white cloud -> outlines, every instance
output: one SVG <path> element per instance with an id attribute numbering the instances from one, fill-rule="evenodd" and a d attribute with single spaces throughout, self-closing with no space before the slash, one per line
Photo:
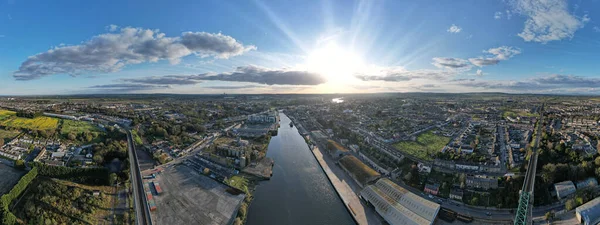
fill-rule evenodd
<path id="1" fill-rule="evenodd" d="M 581 20 L 583 23 L 587 23 L 587 22 L 591 21 L 591 19 L 588 14 L 584 14 L 584 15 Z"/>
<path id="2" fill-rule="evenodd" d="M 583 93 L 591 91 L 600 92 L 600 79 L 598 78 L 585 77 L 572 75 L 566 75 L 554 74 L 556 75 L 551 75 L 526 79 L 521 81 L 507 80 L 487 80 L 465 79 L 451 80 L 449 84 L 474 88 L 478 88 L 486 91 L 490 90 L 494 91 L 501 90 L 501 91 L 537 93 L 550 93 L 573 92 L 578 92 Z"/>
<path id="3" fill-rule="evenodd" d="M 476 72 L 476 76 L 483 76 L 484 74 L 482 70 L 480 69 L 479 68 Z"/>
<path id="4" fill-rule="evenodd" d="M 596 26 L 592 28 L 594 29 L 593 30 L 596 32 L 600 32 L 600 27 Z"/>
<path id="5" fill-rule="evenodd" d="M 508 20 L 510 20 L 512 16 L 512 12 L 510 10 L 506 10 L 506 16 Z"/>
<path id="6" fill-rule="evenodd" d="M 79 45 L 55 47 L 47 51 L 31 56 L 21 64 L 18 71 L 12 73 L 16 80 L 31 80 L 55 74 L 68 74 L 74 76 L 91 72 L 106 73 L 118 71 L 127 65 L 148 62 L 156 62 L 160 60 L 167 60 L 173 64 L 179 63 L 182 57 L 194 54 L 204 57 L 211 56 L 217 58 L 226 58 L 242 54 L 251 50 L 256 50 L 255 46 L 242 44 L 232 37 L 219 33 L 215 34 L 203 32 L 184 32 L 181 37 L 168 37 L 157 30 L 144 29 L 140 28 L 124 27 L 117 33 L 106 33 L 93 37 L 88 41 Z M 110 25 L 107 29 L 113 29 Z"/>
<path id="7" fill-rule="evenodd" d="M 456 70 L 428 70 L 424 69 L 420 70 L 408 70 L 402 67 L 379 67 L 374 69 L 369 72 L 366 72 L 355 74 L 355 77 L 361 80 L 366 81 L 379 81 L 398 82 L 409 81 L 415 79 L 438 80 L 445 80 L 460 73 L 460 71 Z"/>
<path id="8" fill-rule="evenodd" d="M 581 19 L 570 13 L 568 9 L 568 4 L 567 0 L 512 0 L 511 5 L 514 9 L 514 11 L 527 17 L 523 31 L 517 35 L 528 42 L 532 41 L 536 42 L 545 43 L 553 41 L 572 38 L 577 30 L 583 27 L 584 23 L 590 19 L 586 15 Z"/>
<path id="9" fill-rule="evenodd" d="M 485 66 L 498 64 L 501 61 L 507 60 L 512 57 L 521 53 L 521 51 L 519 48 L 507 46 L 500 46 L 502 47 L 493 48 L 483 51 L 491 55 L 486 56 L 481 56 L 477 58 L 469 58 L 469 61 L 473 64 L 480 67 Z"/>
<path id="10" fill-rule="evenodd" d="M 432 64 L 437 67 L 440 68 L 453 69 L 466 68 L 470 68 L 471 66 L 467 60 L 458 58 L 440 57 L 436 57 L 431 60 L 433 60 Z"/>
<path id="11" fill-rule="evenodd" d="M 112 24 L 108 26 L 107 25 L 107 30 L 111 32 L 115 32 L 119 27 L 116 25 Z"/>
<path id="12" fill-rule="evenodd" d="M 498 19 L 497 20 L 502 18 L 502 12 L 495 12 L 494 17 L 494 19 Z"/>
<path id="13" fill-rule="evenodd" d="M 461 32 L 461 30 L 463 29 L 458 26 L 454 24 L 451 24 L 453 25 L 449 27 L 451 28 L 448 28 L 447 32 L 453 33 L 457 33 Z"/>
<path id="14" fill-rule="evenodd" d="M 494 55 L 495 55 L 497 59 L 501 60 L 505 60 L 521 53 L 521 50 L 518 48 L 507 46 L 502 46 L 500 47 L 488 49 L 487 51 L 483 51 Z"/>

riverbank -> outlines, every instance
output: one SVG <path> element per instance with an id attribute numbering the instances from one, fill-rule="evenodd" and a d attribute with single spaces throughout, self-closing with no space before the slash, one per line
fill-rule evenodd
<path id="1" fill-rule="evenodd" d="M 334 160 L 327 157 L 321 150 L 320 146 L 311 144 L 309 145 L 314 147 L 310 150 L 315 158 L 339 197 L 355 222 L 360 225 L 373 224 L 381 224 L 382 222 L 381 217 L 371 208 L 362 203 L 358 195 L 359 195 L 361 188 L 355 184 L 353 179 L 340 168 L 336 164 Z"/>
<path id="2" fill-rule="evenodd" d="M 314 224 L 343 225 L 356 224 L 351 214 L 346 208 L 334 188 L 307 145 L 305 141 L 296 128 L 288 126 L 290 119 L 281 112 L 279 134 L 273 137 L 268 147 L 268 157 L 273 158 L 276 162 L 273 168 L 273 175 L 269 181 L 260 181 L 253 193 L 253 198 L 249 208 L 246 225 L 281 224 L 295 225 Z"/>

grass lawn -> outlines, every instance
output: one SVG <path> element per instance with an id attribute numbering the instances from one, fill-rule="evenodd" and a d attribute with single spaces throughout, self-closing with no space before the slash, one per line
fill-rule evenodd
<path id="1" fill-rule="evenodd" d="M 510 111 L 508 110 L 503 112 L 503 116 L 504 118 L 509 117 L 515 118 L 519 116 L 520 117 L 535 117 L 538 115 L 535 113 L 526 112 L 518 111 Z"/>
<path id="2" fill-rule="evenodd" d="M 8 130 L 0 129 L 0 140 L 4 139 L 4 143 L 7 143 L 19 134 L 21 132 L 14 130 Z"/>
<path id="3" fill-rule="evenodd" d="M 245 192 L 246 193 L 248 193 L 248 186 L 249 182 L 248 179 L 243 176 L 239 175 L 234 175 L 236 176 L 233 176 L 227 180 L 227 184 L 231 186 L 239 189 Z"/>
<path id="4" fill-rule="evenodd" d="M 116 196 L 114 192 L 114 188 L 107 186 L 88 186 L 60 180 L 39 177 L 32 182 L 20 202 L 11 210 L 23 224 L 109 224 L 112 205 L 112 203 Z M 100 195 L 96 196 L 92 194 L 94 190 L 100 191 Z"/>
<path id="5" fill-rule="evenodd" d="M 0 125 L 7 127 L 11 127 L 20 129 L 41 130 L 52 130 L 57 128 L 58 124 L 58 119 L 42 116 L 37 117 L 32 119 L 28 118 L 17 117 L 16 112 L 4 110 L 0 110 Z"/>
<path id="6" fill-rule="evenodd" d="M 431 155 L 436 153 L 440 151 L 451 139 L 448 137 L 433 134 L 432 131 L 428 131 L 419 135 L 416 141 L 409 141 L 399 142 L 393 145 L 394 147 L 405 153 L 424 160 L 432 160 Z"/>
<path id="7" fill-rule="evenodd" d="M 72 132 L 77 134 L 81 133 L 85 131 L 92 132 L 100 133 L 101 131 L 99 128 L 91 123 L 83 121 L 65 120 L 61 120 L 63 121 L 61 130 L 61 134 L 63 135 L 67 135 Z"/>

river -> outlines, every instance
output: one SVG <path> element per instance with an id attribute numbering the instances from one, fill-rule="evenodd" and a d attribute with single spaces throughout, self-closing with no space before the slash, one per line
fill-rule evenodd
<path id="1" fill-rule="evenodd" d="M 344 225 L 355 224 L 348 211 L 330 183 L 309 149 L 303 138 L 298 132 L 295 125 L 292 129 L 289 125 L 290 119 L 280 112 L 281 125 L 278 131 L 278 135 L 272 138 L 268 147 L 267 156 L 274 159 L 275 163 L 271 180 L 260 182 L 254 193 L 255 198 L 250 206 L 246 225 Z"/>

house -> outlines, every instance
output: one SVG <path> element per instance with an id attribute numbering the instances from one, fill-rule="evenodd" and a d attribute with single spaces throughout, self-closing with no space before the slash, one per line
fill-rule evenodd
<path id="1" fill-rule="evenodd" d="M 492 177 L 488 177 L 479 175 L 475 176 L 467 176 L 466 181 L 466 183 L 467 187 L 472 188 L 488 190 L 489 189 L 497 189 L 498 187 L 498 180 Z"/>
<path id="2" fill-rule="evenodd" d="M 438 195 L 439 191 L 439 189 L 440 185 L 438 184 L 426 184 L 424 190 L 425 193 L 428 193 L 434 195 Z"/>
<path id="3" fill-rule="evenodd" d="M 449 195 L 450 199 L 454 199 L 460 201 L 462 201 L 463 195 L 463 191 L 459 189 L 455 189 L 451 190 L 451 191 Z"/>

